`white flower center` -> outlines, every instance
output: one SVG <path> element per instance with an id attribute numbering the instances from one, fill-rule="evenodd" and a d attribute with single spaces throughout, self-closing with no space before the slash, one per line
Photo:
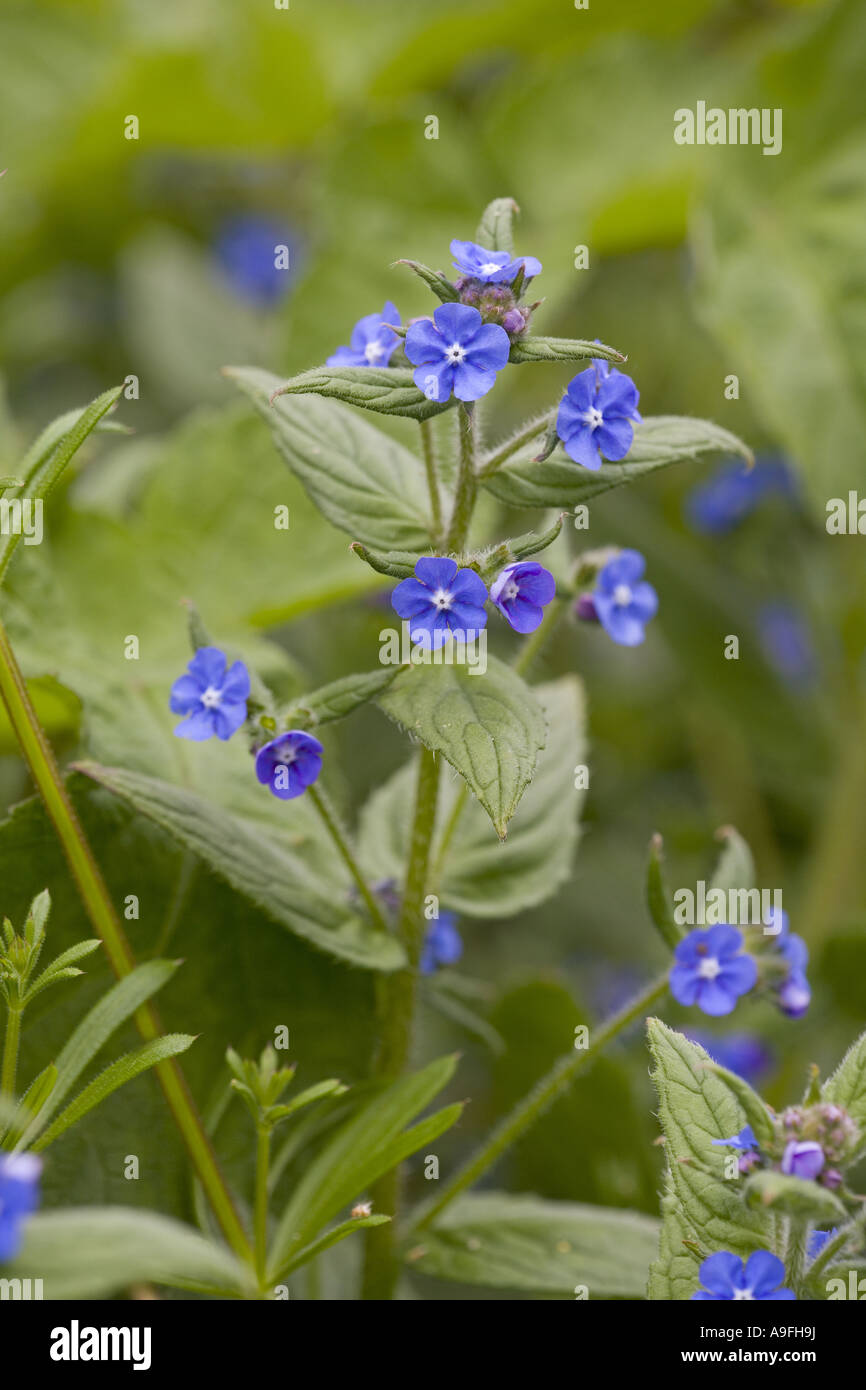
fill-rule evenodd
<path id="1" fill-rule="evenodd" d="M 497 263 L 491 262 L 486 262 L 481 267 L 482 274 L 494 274 L 502 268 Z"/>
<path id="2" fill-rule="evenodd" d="M 460 363 L 465 359 L 466 351 L 464 347 L 458 343 L 452 343 L 446 350 L 445 355 L 448 362 L 455 365 Z"/>
<path id="3" fill-rule="evenodd" d="M 614 602 L 617 606 L 624 607 L 629 605 L 632 601 L 633 596 L 631 588 L 625 584 L 620 584 L 615 587 L 613 596 Z"/>
<path id="4" fill-rule="evenodd" d="M 364 356 L 367 362 L 372 364 L 380 360 L 385 355 L 385 348 L 379 341 L 375 340 L 368 343 L 364 349 Z"/>
<path id="5" fill-rule="evenodd" d="M 751 1289 L 744 1289 L 742 1290 L 738 1289 L 734 1291 L 734 1301 L 750 1300 L 754 1301 L 754 1296 Z"/>
<path id="6" fill-rule="evenodd" d="M 603 414 L 597 407 L 590 407 L 584 413 L 583 418 L 585 422 L 589 427 L 593 431 L 603 424 Z"/>
<path id="7" fill-rule="evenodd" d="M 698 969 L 698 973 L 701 978 L 709 980 L 715 979 L 721 971 L 721 965 L 717 958 L 711 957 L 707 957 L 700 962 Z"/>
<path id="8" fill-rule="evenodd" d="M 502 597 L 506 600 L 514 600 L 519 594 L 519 585 L 516 580 L 510 579 L 505 585 Z"/>
<path id="9" fill-rule="evenodd" d="M 207 709 L 215 708 L 219 706 L 221 701 L 221 691 L 211 686 L 206 689 L 200 697 L 202 705 Z"/>
<path id="10" fill-rule="evenodd" d="M 450 609 L 453 601 L 451 593 L 444 589 L 440 588 L 434 593 L 432 601 L 439 611 L 445 611 Z"/>

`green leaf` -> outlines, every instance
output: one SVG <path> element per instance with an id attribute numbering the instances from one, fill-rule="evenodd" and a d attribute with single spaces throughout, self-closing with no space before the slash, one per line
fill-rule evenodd
<path id="1" fill-rule="evenodd" d="M 484 480 L 484 484 L 496 497 L 512 506 L 536 508 L 549 506 L 573 508 L 619 486 L 636 481 L 660 469 L 681 461 L 698 459 L 715 453 L 739 456 L 751 462 L 752 456 L 746 445 L 734 435 L 711 422 L 676 416 L 648 417 L 635 427 L 633 444 L 625 461 L 621 463 L 603 462 L 597 473 L 584 469 L 571 460 L 560 445 L 541 464 L 534 461 L 539 452 L 539 440 L 533 440 L 515 453 L 501 468 Z"/>
<path id="2" fill-rule="evenodd" d="M 472 674 L 466 665 L 415 666 L 404 669 L 378 701 L 383 711 L 435 753 L 440 753 L 460 774 L 489 815 L 501 839 L 505 838 L 507 826 L 535 772 L 538 754 L 545 741 L 544 715 L 533 693 L 513 670 L 494 658 L 488 657 L 486 674 Z"/>
<path id="3" fill-rule="evenodd" d="M 230 368 L 225 372 L 249 397 L 270 428 L 276 447 L 325 517 L 354 538 L 375 549 L 425 549 L 429 544 L 429 504 L 420 460 L 338 401 L 306 397 L 302 402 L 283 397 L 270 405 L 271 394 L 280 384 L 277 376 L 250 368 Z"/>
<path id="4" fill-rule="evenodd" d="M 426 1107 L 454 1075 L 457 1058 L 450 1056 L 439 1059 L 419 1071 L 390 1084 L 340 1128 L 306 1169 L 278 1224 L 269 1258 L 275 1283 L 279 1273 L 341 1210 L 362 1195 L 376 1179 L 456 1120 L 461 1106 L 451 1106 L 404 1133 L 405 1126 Z"/>
<path id="5" fill-rule="evenodd" d="M 684 1266 L 687 1239 L 710 1252 L 723 1249 L 744 1257 L 757 1248 L 772 1249 L 766 1216 L 745 1206 L 743 1199 L 743 1182 L 714 1176 L 719 1168 L 719 1150 L 711 1145 L 714 1139 L 727 1138 L 743 1129 L 745 1118 L 741 1105 L 714 1069 L 706 1050 L 656 1019 L 648 1020 L 649 1043 L 654 1063 L 653 1079 L 659 1095 L 659 1116 L 664 1134 L 670 1189 L 675 1202 L 673 1221 L 668 1205 L 659 1260 L 654 1268 L 650 1297 L 657 1297 L 657 1288 L 669 1288 L 668 1298 L 687 1299 L 697 1289 L 699 1256 L 689 1250 L 689 1273 Z"/>
<path id="6" fill-rule="evenodd" d="M 115 1061 L 93 1080 L 30 1146 L 36 1153 L 42 1150 L 120 1087 L 163 1060 L 176 1056 L 185 1051 L 195 1040 L 191 1035 L 169 1034 L 147 1042 L 135 1051 Z"/>
<path id="7" fill-rule="evenodd" d="M 394 551 L 383 553 L 376 552 L 356 541 L 351 544 L 350 550 L 378 573 L 400 579 L 412 576 L 418 559 L 417 553 L 410 551 Z"/>
<path id="8" fill-rule="evenodd" d="M 3 1117 L 0 1113 L 0 1135 L 4 1137 L 3 1147 L 10 1150 L 16 1146 L 46 1103 L 57 1081 L 57 1068 L 52 1062 L 40 1072 L 28 1088 L 10 1117 L 6 1134 L 3 1136 Z"/>
<path id="9" fill-rule="evenodd" d="M 779 1211 L 785 1214 L 809 1219 L 819 1226 L 844 1224 L 847 1219 L 847 1213 L 845 1207 L 836 1195 L 819 1184 L 771 1170 L 761 1170 L 749 1176 L 745 1184 L 745 1197 L 750 1206 L 761 1211 Z"/>
<path id="10" fill-rule="evenodd" d="M 302 856 L 262 827 L 255 827 L 190 792 L 153 778 L 119 768 L 108 768 L 90 762 L 78 764 L 78 770 L 124 800 L 204 861 L 215 873 L 281 925 L 332 956 L 369 969 L 397 970 L 405 959 L 402 947 L 395 939 L 376 930 L 348 906 L 347 893 L 334 893 L 334 883 L 321 885 Z"/>
<path id="11" fill-rule="evenodd" d="M 760 1147 L 768 1144 L 774 1137 L 775 1132 L 769 1110 L 760 1097 L 751 1087 L 745 1079 L 717 1063 L 710 1061 L 707 1065 L 714 1074 L 719 1077 L 741 1106 L 747 1122 L 752 1128 Z"/>
<path id="12" fill-rule="evenodd" d="M 505 540 L 481 557 L 480 572 L 486 583 L 490 583 L 499 571 L 507 565 L 541 552 L 552 544 L 560 534 L 565 514 L 561 514 L 553 525 L 543 532 L 529 532 L 515 538 Z"/>
<path id="13" fill-rule="evenodd" d="M 626 362 L 626 357 L 616 349 L 597 342 L 523 334 L 513 342 L 509 356 L 509 361 L 516 364 L 553 361 L 575 361 L 595 358 L 617 363 Z"/>
<path id="14" fill-rule="evenodd" d="M 387 1224 L 393 1218 L 383 1214 L 372 1214 L 366 1217 L 350 1218 L 327 1232 L 321 1237 L 303 1249 L 284 1266 L 281 1277 L 284 1277 L 352 1234 L 361 1229 Z"/>
<path id="15" fill-rule="evenodd" d="M 121 1206 L 105 1207 L 91 1206 L 34 1214 L 25 1224 L 23 1245 L 18 1257 L 2 1269 L 5 1279 L 42 1279 L 44 1298 L 54 1300 L 107 1298 L 137 1283 L 150 1282 L 180 1288 L 225 1291 L 239 1296 L 251 1292 L 249 1274 L 226 1249 L 210 1242 L 192 1228 L 160 1215 Z"/>
<path id="16" fill-rule="evenodd" d="M 589 1299 L 644 1299 L 649 1265 L 655 1254 L 659 1236 L 659 1222 L 640 1213 L 496 1192 L 486 1192 L 461 1198 L 449 1208 L 432 1229 L 424 1231 L 420 1247 L 410 1253 L 411 1268 L 454 1282 L 532 1293 L 541 1296 L 573 1299 L 578 1286 L 586 1286 Z"/>
<path id="17" fill-rule="evenodd" d="M 682 928 L 675 922 L 670 894 L 663 870 L 662 839 L 661 835 L 655 835 L 650 843 L 646 877 L 646 899 L 651 918 L 666 945 L 673 951 L 684 935 Z"/>
<path id="18" fill-rule="evenodd" d="M 513 256 L 514 252 L 513 229 L 513 218 L 520 210 L 514 199 L 508 197 L 493 199 L 485 208 L 475 234 L 476 243 L 486 249 L 497 251 L 504 251 Z"/>
<path id="19" fill-rule="evenodd" d="M 322 367 L 307 371 L 276 387 L 271 393 L 271 404 L 287 395 L 314 395 L 327 398 L 376 413 L 421 421 L 429 419 L 454 407 L 456 401 L 451 398 L 441 403 L 430 399 L 415 385 L 412 368 L 370 367 Z M 225 374 L 231 377 L 237 376 L 238 368 L 227 368 Z"/>
<path id="20" fill-rule="evenodd" d="M 49 1120 L 84 1070 L 109 1038 L 147 1000 L 165 985 L 175 972 L 180 962 L 166 960 L 152 960 L 138 966 L 128 975 L 113 985 L 91 1009 L 71 1034 L 56 1060 L 57 1081 L 39 1116 L 39 1128 Z"/>
<path id="21" fill-rule="evenodd" d="M 531 688 L 549 722 L 549 733 L 532 781 L 523 796 L 504 844 L 491 837 L 486 811 L 473 799 L 464 805 L 443 858 L 442 837 L 462 787 L 449 779 L 442 789 L 432 858 L 437 870 L 436 889 L 445 905 L 475 918 L 504 918 L 547 900 L 569 877 L 579 833 L 578 824 L 584 791 L 575 787 L 575 770 L 586 758 L 584 693 L 577 677 L 563 677 L 559 681 Z M 407 853 L 415 770 L 409 763 L 371 796 L 360 815 L 360 855 L 372 877 L 401 879 Z"/>
<path id="22" fill-rule="evenodd" d="M 844 1107 L 860 1129 L 861 1140 L 857 1150 L 861 1153 L 866 1145 L 866 1032 L 851 1047 L 834 1073 L 827 1079 L 822 1089 L 822 1100 Z"/>
<path id="23" fill-rule="evenodd" d="M 343 718 L 376 697 L 389 686 L 396 676 L 398 667 L 384 667 L 376 671 L 361 673 L 341 678 L 312 692 L 293 704 L 289 713 L 287 727 L 297 727 L 296 721 L 303 718 L 311 728 Z"/>
<path id="24" fill-rule="evenodd" d="M 755 886 L 755 867 L 750 848 L 746 842 L 733 827 L 723 827 L 716 835 L 724 844 L 710 886 L 711 890 L 721 890 L 727 894 L 730 890 L 752 890 Z"/>
<path id="25" fill-rule="evenodd" d="M 453 302 L 459 300 L 459 293 L 456 288 L 441 272 L 433 270 L 422 263 L 408 259 L 400 259 L 394 264 L 407 266 L 426 283 L 442 302 Z"/>

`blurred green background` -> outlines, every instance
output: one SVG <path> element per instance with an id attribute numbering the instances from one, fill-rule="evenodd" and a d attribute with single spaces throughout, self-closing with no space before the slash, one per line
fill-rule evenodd
<path id="1" fill-rule="evenodd" d="M 220 640 L 234 640 L 290 688 L 369 666 L 384 612 L 369 574 L 315 515 L 272 451 L 266 432 L 218 374 L 225 363 L 255 363 L 285 375 L 323 361 L 360 317 L 393 298 L 405 318 L 431 310 L 425 287 L 392 261 L 407 255 L 448 271 L 450 238 L 471 238 L 485 202 L 507 193 L 521 205 L 516 248 L 543 260 L 536 332 L 601 338 L 626 352 L 644 413 L 710 417 L 789 467 L 796 483 L 713 535 L 690 520 L 689 495 L 716 465 L 683 465 L 592 503 L 590 532 L 570 535 L 568 545 L 633 544 L 643 551 L 662 606 L 642 649 L 616 649 L 600 631 L 563 627 L 539 675 L 579 671 L 588 688 L 590 785 L 573 879 L 541 911 L 466 927 L 463 969 L 478 985 L 505 1052 L 425 1010 L 418 1054 L 459 1045 L 466 1050 L 459 1091 L 475 1103 L 443 1148 L 458 1152 L 560 1052 L 577 1019 L 598 1016 L 665 959 L 643 909 L 642 871 L 649 835 L 662 832 L 675 886 L 710 877 L 716 827 L 734 823 L 753 845 L 762 885 L 782 888 L 793 926 L 811 946 L 816 995 L 808 1018 L 793 1023 L 746 1002 L 718 1033 L 750 1031 L 770 1049 L 765 1081 L 771 1102 L 793 1100 L 809 1060 L 830 1067 L 866 1018 L 866 587 L 862 537 L 826 535 L 825 501 L 865 485 L 866 365 L 866 10 L 859 4 L 607 0 L 408 5 L 387 0 L 293 0 L 286 11 L 262 1 L 4 0 L 1 11 L 0 349 L 5 385 L 0 472 L 11 472 L 23 446 L 51 417 L 135 373 L 141 395 L 118 412 L 135 435 L 100 440 L 50 516 L 46 545 L 18 554 L 9 612 L 47 721 L 66 756 L 85 746 L 152 770 L 143 705 L 166 735 L 165 693 L 187 657 L 180 598 L 195 597 Z M 638 1033 L 583 1079 L 509 1162 L 515 1187 L 655 1210 L 659 1165 L 642 1042 Z M 308 1016 L 306 1070 L 362 1074 L 369 1043 L 369 981 L 347 973 L 337 1017 L 317 959 L 265 923 L 268 946 L 291 955 L 291 1007 Z M 783 152 L 674 144 L 673 111 L 696 104 L 783 109 Z M 330 738 L 349 806 L 404 761 L 407 747 L 379 715 L 367 710 Z M 279 962 L 255 968 L 243 1007 L 226 1002 L 189 1066 L 205 1085 L 226 1041 L 262 1043 L 276 1016 L 263 994 Z M 489 405 L 494 434 L 555 400 L 573 372 L 564 364 L 512 371 Z M 203 977 L 192 936 L 221 921 L 221 945 L 198 943 L 210 969 L 244 906 L 207 880 L 182 949 L 193 977 L 177 1007 L 194 1012 Z M 4 859 L 7 911 L 41 888 L 47 840 L 38 832 Z M 145 854 L 129 825 L 111 828 L 117 891 Z M 29 791 L 6 728 L 0 762 L 0 798 L 12 805 Z M 249 272 L 261 241 L 290 247 L 290 270 L 277 279 Z M 292 505 L 291 553 L 262 531 L 262 503 Z M 142 635 L 143 666 L 128 681 L 120 650 L 125 633 Z M 129 692 L 127 725 L 100 708 L 107 685 Z M 489 507 L 486 524 L 511 535 L 531 524 Z M 70 1143 L 62 1181 L 75 1192 L 82 1154 Z M 725 635 L 740 636 L 740 660 L 723 660 Z M 158 931 L 144 920 L 136 927 L 142 952 Z M 99 1195 L 131 1200 L 114 1176 Z M 101 1163 L 94 1137 L 85 1167 L 91 1179 Z M 739 376 L 739 400 L 724 398 L 727 375 Z M 128 116 L 138 117 L 139 139 L 124 138 Z M 439 139 L 424 138 L 428 116 L 438 117 Z M 589 269 L 574 266 L 579 245 L 589 247 Z M 414 446 L 412 425 L 387 424 Z"/>

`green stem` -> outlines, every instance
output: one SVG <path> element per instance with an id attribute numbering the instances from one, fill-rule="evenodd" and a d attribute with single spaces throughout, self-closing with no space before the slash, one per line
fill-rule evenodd
<path id="1" fill-rule="evenodd" d="M 514 671 L 519 675 L 524 676 L 528 674 L 566 609 L 566 600 L 560 597 L 554 597 L 548 605 L 541 623 L 527 638 L 513 664 Z"/>
<path id="2" fill-rule="evenodd" d="M 413 1232 L 426 1227 L 441 1211 L 492 1167 L 509 1147 L 532 1127 L 559 1095 L 568 1088 L 578 1073 L 612 1040 L 633 1022 L 646 1014 L 653 1004 L 666 994 L 669 979 L 666 974 L 653 982 L 630 1003 L 611 1017 L 596 1033 L 591 1046 L 583 1050 L 574 1050 L 560 1058 L 500 1123 L 477 1151 L 457 1173 L 434 1201 L 423 1207 L 420 1218 L 413 1226 Z"/>
<path id="3" fill-rule="evenodd" d="M 431 881 L 435 887 L 440 882 L 449 850 L 468 799 L 468 784 L 462 781 L 439 842 L 436 859 L 431 872 Z"/>
<path id="4" fill-rule="evenodd" d="M 267 1226 L 270 1154 L 270 1130 L 265 1126 L 259 1126 L 257 1135 L 256 1178 L 254 1212 L 254 1245 L 256 1274 L 259 1281 L 260 1291 L 264 1294 L 267 1266 Z"/>
<path id="5" fill-rule="evenodd" d="M 0 622 L 0 692 L 19 745 L 54 826 L 91 922 L 102 940 L 113 971 L 119 980 L 131 973 L 136 963 L 105 883 L 68 794 L 50 746 L 34 710 L 5 629 Z M 178 1063 L 172 1059 L 159 1062 L 154 1070 L 197 1173 L 226 1238 L 236 1253 L 246 1260 L 252 1259 L 249 1241 L 233 1205 L 232 1198 Z M 152 1041 L 163 1032 L 154 1006 L 146 1002 L 136 1012 L 135 1021 L 143 1040 Z"/>
<path id="6" fill-rule="evenodd" d="M 417 968 L 425 933 L 424 900 L 429 879 L 430 855 L 438 802 L 439 766 L 433 753 L 422 747 L 419 762 L 407 874 L 397 932 L 407 951 L 408 967 L 380 981 L 380 1016 L 382 1020 L 382 1034 L 377 1066 L 377 1074 L 384 1077 L 398 1076 L 405 1068 L 409 1059 L 416 994 Z M 369 1229 L 366 1238 L 362 1298 L 371 1300 L 391 1298 L 399 1272 L 395 1235 L 395 1226 L 402 1195 L 399 1169 L 394 1168 L 374 1185 L 371 1195 L 376 1209 L 392 1216 L 393 1221 Z"/>
<path id="7" fill-rule="evenodd" d="M 431 506 L 431 524 L 434 549 L 441 543 L 443 520 L 440 497 L 436 456 L 431 422 L 427 420 L 419 421 L 424 463 Z"/>
<path id="8" fill-rule="evenodd" d="M 22 1013 L 22 1009 L 8 1006 L 2 1069 L 0 1076 L 0 1100 L 14 1101 Z"/>
<path id="9" fill-rule="evenodd" d="M 462 550 L 465 545 L 477 496 L 477 479 L 475 469 L 475 441 L 472 416 L 465 406 L 460 406 L 458 424 L 460 450 L 457 481 L 452 514 L 445 544 L 446 551 L 453 552 Z"/>
<path id="10" fill-rule="evenodd" d="M 353 854 L 333 807 L 325 792 L 313 785 L 307 788 L 307 793 L 315 806 L 333 841 L 343 861 L 349 870 L 372 919 L 377 928 L 387 933 L 389 929 L 382 911 L 370 889 Z"/>
<path id="11" fill-rule="evenodd" d="M 524 445 L 545 432 L 550 422 L 551 416 L 547 414 L 539 418 L 537 417 L 529 421 L 498 448 L 482 459 L 478 472 L 478 479 L 485 479 L 494 473 L 506 461 Z"/>

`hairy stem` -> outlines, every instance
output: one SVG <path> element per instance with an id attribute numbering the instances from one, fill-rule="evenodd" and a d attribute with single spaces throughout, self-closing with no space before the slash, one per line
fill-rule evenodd
<path id="1" fill-rule="evenodd" d="M 432 538 L 435 549 L 441 543 L 443 523 L 435 448 L 431 420 L 419 421 L 423 456 L 431 509 L 431 522 Z"/>
<path id="2" fill-rule="evenodd" d="M 546 414 L 530 420 L 501 445 L 482 459 L 478 471 L 478 479 L 484 479 L 492 475 L 505 462 L 524 445 L 545 432 L 550 422 L 550 415 Z"/>
<path id="3" fill-rule="evenodd" d="M 21 1008 L 13 1008 L 10 1004 L 8 1008 L 3 1056 L 2 1071 L 0 1075 L 0 1099 L 14 1102 L 22 1012 Z"/>
<path id="4" fill-rule="evenodd" d="M 669 979 L 666 974 L 653 982 L 632 1001 L 616 1013 L 596 1031 L 590 1046 L 583 1050 L 574 1050 L 562 1056 L 500 1123 L 488 1138 L 431 1203 L 424 1206 L 412 1230 L 419 1230 L 428 1225 L 441 1211 L 492 1167 L 509 1147 L 532 1127 L 546 1110 L 572 1082 L 578 1073 L 594 1060 L 603 1048 L 633 1022 L 646 1015 L 652 1005 L 666 993 Z"/>
<path id="5" fill-rule="evenodd" d="M 417 969 L 425 933 L 424 902 L 430 871 L 430 853 L 436 817 L 439 781 L 439 766 L 433 753 L 422 747 L 419 760 L 414 813 L 406 879 L 397 932 L 407 952 L 407 968 L 380 981 L 380 1009 L 382 1020 L 382 1037 L 376 1072 L 381 1076 L 394 1077 L 404 1070 L 409 1060 L 416 993 Z M 387 1299 L 391 1297 L 399 1272 L 395 1235 L 395 1227 L 402 1194 L 399 1169 L 394 1169 L 374 1185 L 372 1197 L 376 1209 L 395 1218 L 390 1222 L 370 1229 L 367 1234 L 362 1294 L 363 1299 Z"/>
<path id="6" fill-rule="evenodd" d="M 5 628 L 0 622 L 0 692 L 13 729 L 59 839 L 90 920 L 102 940 L 113 971 L 119 980 L 132 972 L 136 963 L 105 883 L 68 794 L 50 746 L 30 700 Z M 172 1059 L 159 1062 L 154 1070 L 197 1173 L 226 1238 L 234 1250 L 247 1261 L 251 1258 L 250 1244 L 239 1219 L 228 1188 L 178 1063 Z M 149 1042 L 162 1034 L 159 1018 L 152 1004 L 144 1003 L 134 1015 L 141 1038 Z"/>
<path id="7" fill-rule="evenodd" d="M 261 1292 L 264 1292 L 267 1266 L 267 1226 L 270 1154 L 270 1130 L 263 1124 L 258 1128 L 257 1139 L 256 1172 L 254 1214 L 254 1240 L 255 1266 Z"/>
<path id="8" fill-rule="evenodd" d="M 527 638 L 513 664 L 513 669 L 519 675 L 526 677 L 566 609 L 566 600 L 560 597 L 554 597 L 547 606 L 542 622 Z"/>
<path id="9" fill-rule="evenodd" d="M 459 551 L 465 546 L 477 496 L 477 479 L 475 469 L 475 439 L 472 413 L 464 406 L 460 406 L 458 420 L 459 442 L 459 460 L 457 482 L 452 513 L 445 545 L 448 552 Z"/>
<path id="10" fill-rule="evenodd" d="M 347 866 L 373 922 L 380 931 L 387 932 L 388 927 L 382 911 L 367 883 L 349 845 L 348 840 L 340 824 L 335 811 L 324 791 L 314 785 L 308 787 L 307 791 L 330 835 L 343 861 Z"/>

